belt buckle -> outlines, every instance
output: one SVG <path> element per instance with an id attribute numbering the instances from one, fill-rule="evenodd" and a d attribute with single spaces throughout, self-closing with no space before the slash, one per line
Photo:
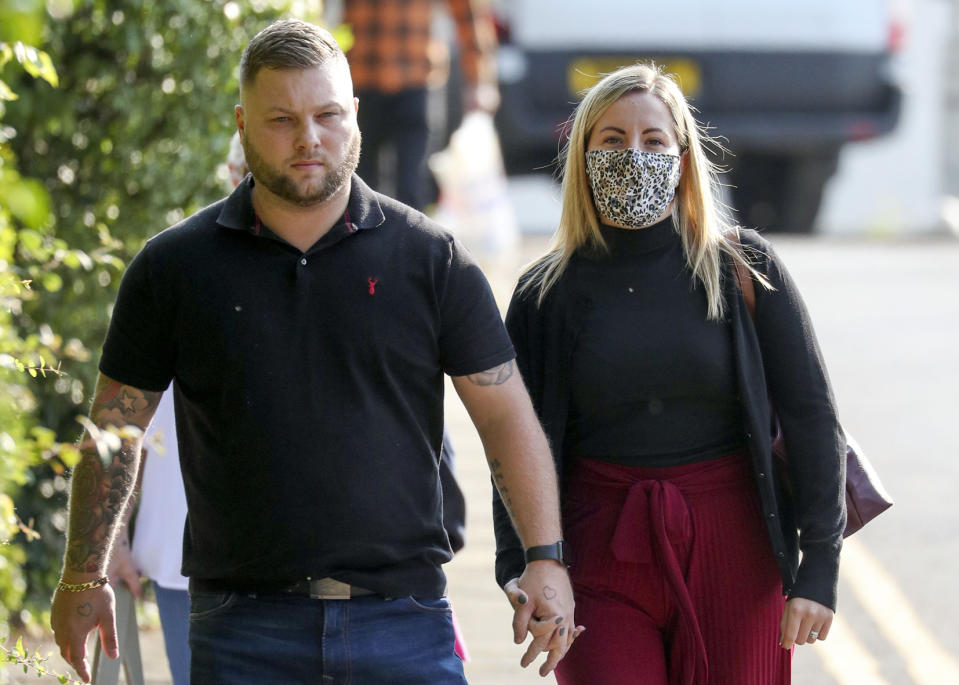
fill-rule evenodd
<path id="1" fill-rule="evenodd" d="M 309 585 L 309 595 L 311 599 L 347 600 L 351 598 L 350 585 L 328 577 L 320 579 L 308 579 Z"/>

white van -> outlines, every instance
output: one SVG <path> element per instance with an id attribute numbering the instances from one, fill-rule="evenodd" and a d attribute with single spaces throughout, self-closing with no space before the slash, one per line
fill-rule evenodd
<path id="1" fill-rule="evenodd" d="M 566 123 L 582 89 L 620 65 L 651 59 L 675 74 L 712 134 L 720 137 L 733 154 L 718 161 L 731 169 L 732 199 L 743 224 L 790 232 L 810 232 L 821 200 L 823 186 L 836 169 L 839 150 L 847 142 L 878 137 L 893 129 L 899 116 L 901 95 L 891 65 L 903 33 L 887 0 L 663 0 L 654 3 L 637 0 L 505 0 L 495 4 L 500 43 L 498 62 L 502 101 L 496 122 L 509 172 L 513 174 L 553 168 Z"/>

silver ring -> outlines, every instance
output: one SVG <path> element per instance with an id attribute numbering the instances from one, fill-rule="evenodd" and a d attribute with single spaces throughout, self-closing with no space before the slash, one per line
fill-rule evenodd
<path id="1" fill-rule="evenodd" d="M 816 631 L 810 631 L 809 636 L 809 640 L 814 640 L 818 639 L 819 633 Z"/>

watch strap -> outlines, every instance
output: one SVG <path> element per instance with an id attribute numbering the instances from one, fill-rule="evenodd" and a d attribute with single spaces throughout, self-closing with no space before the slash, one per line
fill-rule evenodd
<path id="1" fill-rule="evenodd" d="M 534 561 L 547 560 L 554 560 L 564 565 L 569 566 L 568 558 L 567 545 L 562 539 L 555 543 L 547 545 L 541 545 L 529 547 L 525 551 L 525 558 L 527 563 Z"/>

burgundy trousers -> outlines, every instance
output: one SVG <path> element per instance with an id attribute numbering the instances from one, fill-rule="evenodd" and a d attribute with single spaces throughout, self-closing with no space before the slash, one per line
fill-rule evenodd
<path id="1" fill-rule="evenodd" d="M 563 507 L 565 537 L 574 553 L 571 574 L 576 603 L 576 622 L 587 627 L 555 671 L 559 685 L 789 685 L 792 653 L 778 646 L 779 625 L 784 607 L 781 581 L 746 458 L 740 453 L 721 458 L 683 466 L 659 468 L 628 467 L 580 458 L 568 475 Z"/>

